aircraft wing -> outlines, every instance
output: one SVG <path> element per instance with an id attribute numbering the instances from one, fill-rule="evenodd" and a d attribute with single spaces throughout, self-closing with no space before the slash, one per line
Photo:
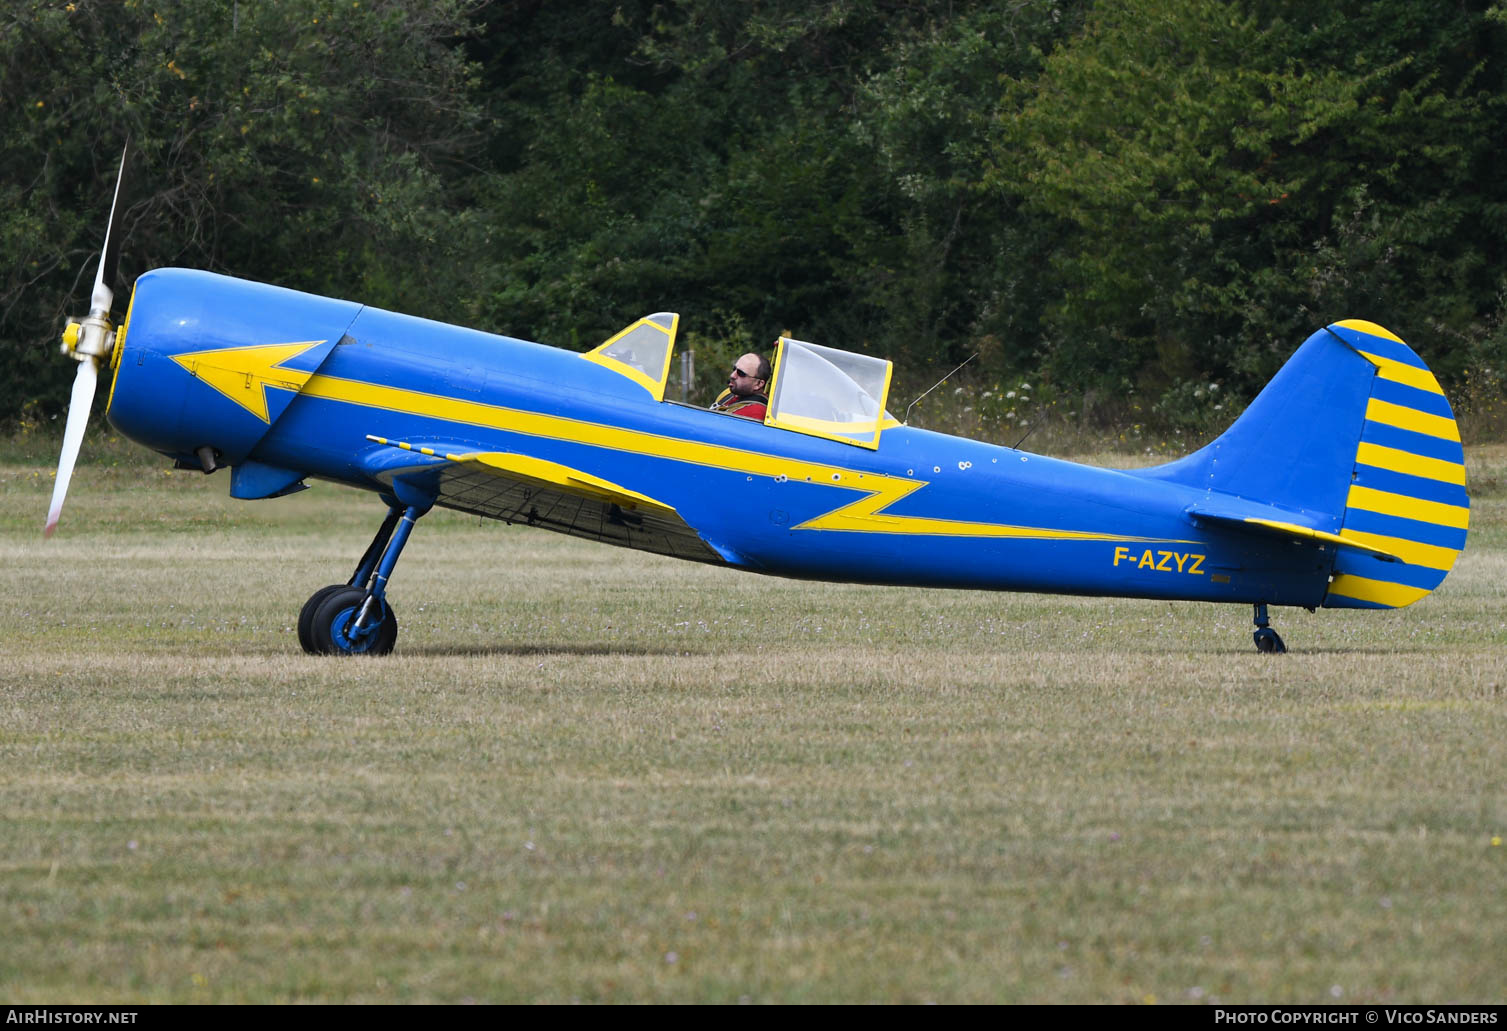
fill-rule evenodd
<path id="1" fill-rule="evenodd" d="M 440 506 L 508 522 L 542 527 L 571 535 L 679 558 L 720 564 L 725 560 L 671 507 L 648 496 L 580 470 L 532 456 L 507 452 L 447 452 L 415 444 L 369 435 L 366 439 L 422 457 L 411 464 L 385 464 L 375 474 L 387 482 L 398 476 L 409 476 L 435 492 Z"/>
<path id="2" fill-rule="evenodd" d="M 1208 522 L 1254 532 L 1279 535 L 1290 539 L 1312 541 L 1356 549 L 1386 561 L 1402 562 L 1400 557 L 1381 549 L 1345 536 L 1343 529 L 1339 534 L 1298 522 L 1300 515 L 1287 510 L 1234 498 L 1216 499 L 1211 497 L 1188 507 L 1187 514 L 1196 522 Z"/>

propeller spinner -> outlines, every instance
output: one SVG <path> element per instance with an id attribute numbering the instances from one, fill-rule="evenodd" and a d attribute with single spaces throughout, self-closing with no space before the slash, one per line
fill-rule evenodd
<path id="1" fill-rule="evenodd" d="M 73 387 L 55 483 L 44 532 L 48 538 L 55 531 L 80 449 L 96 387 L 100 363 L 108 361 L 117 343 L 117 332 L 110 322 L 110 312 L 114 296 L 113 284 L 117 270 L 119 250 L 119 224 L 122 216 L 121 197 L 130 150 L 129 140 L 123 151 L 109 220 L 92 292 L 89 315 L 77 322 L 70 322 L 64 331 L 62 351 L 79 363 Z"/>

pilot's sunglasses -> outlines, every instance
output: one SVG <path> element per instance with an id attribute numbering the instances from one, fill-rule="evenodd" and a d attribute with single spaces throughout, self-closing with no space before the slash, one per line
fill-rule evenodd
<path id="1" fill-rule="evenodd" d="M 734 377 L 745 378 L 757 378 L 753 375 L 735 367 L 731 370 Z"/>

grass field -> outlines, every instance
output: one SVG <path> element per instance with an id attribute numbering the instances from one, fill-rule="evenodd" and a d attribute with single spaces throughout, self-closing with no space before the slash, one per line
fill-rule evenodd
<path id="1" fill-rule="evenodd" d="M 232 503 L 225 475 L 168 474 L 109 449 L 79 470 L 58 537 L 40 538 L 54 454 L 17 445 L 0 466 L 0 836 L 0 996 L 8 1002 L 880 1001 L 919 1002 L 1503 1001 L 1507 933 L 1507 448 L 1473 448 L 1468 457 L 1475 506 L 1470 547 L 1441 591 L 1410 609 L 1378 614 L 1273 610 L 1290 655 L 1257 655 L 1246 608 L 806 584 L 738 575 L 438 512 L 421 522 L 391 587 L 402 628 L 395 656 L 372 660 L 315 659 L 299 652 L 293 627 L 299 605 L 316 587 L 345 577 L 382 516 L 376 499 L 324 485 L 279 502 Z"/>

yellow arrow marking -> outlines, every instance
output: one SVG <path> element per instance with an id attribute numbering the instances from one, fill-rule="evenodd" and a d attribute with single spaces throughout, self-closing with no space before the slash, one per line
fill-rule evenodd
<path id="1" fill-rule="evenodd" d="M 174 361 L 264 422 L 271 423 L 265 388 L 270 386 L 298 393 L 313 373 L 277 367 L 325 341 L 320 340 L 246 347 L 211 349 L 172 356 Z"/>

